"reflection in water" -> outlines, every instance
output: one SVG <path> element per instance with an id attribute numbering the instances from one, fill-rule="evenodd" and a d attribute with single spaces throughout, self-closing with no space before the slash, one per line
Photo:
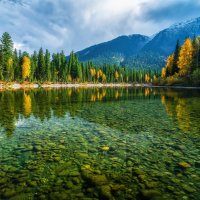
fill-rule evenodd
<path id="1" fill-rule="evenodd" d="M 183 92 L 184 91 L 178 90 L 168 89 L 166 90 L 160 90 L 161 97 L 161 101 L 164 106 L 165 106 L 166 112 L 170 117 L 173 117 L 177 119 L 179 126 L 180 129 L 184 131 L 188 131 L 192 129 L 194 124 L 196 127 L 195 123 L 198 122 L 199 114 L 200 109 L 199 98 L 198 100 L 199 95 L 199 91 L 197 90 L 198 91 L 187 90 Z M 195 119 L 193 113 L 194 115 L 195 112 Z"/>
<path id="2" fill-rule="evenodd" d="M 25 116 L 27 117 L 30 116 L 32 109 L 32 101 L 29 93 L 28 95 L 26 92 L 24 92 L 23 101 L 24 115 Z"/>
<path id="3" fill-rule="evenodd" d="M 12 134 L 15 129 L 15 125 L 16 121 L 22 117 L 30 117 L 32 113 L 32 115 L 42 121 L 51 117 L 51 111 L 53 111 L 53 115 L 57 117 L 64 117 L 67 111 L 73 116 L 77 114 L 77 110 L 82 109 L 82 105 L 86 102 L 125 100 L 130 100 L 136 98 L 146 98 L 161 99 L 162 104 L 165 106 L 166 112 L 170 117 L 175 117 L 179 123 L 180 129 L 187 131 L 192 128 L 191 123 L 192 123 L 190 118 L 192 113 L 196 110 L 193 109 L 199 109 L 199 105 L 198 100 L 190 102 L 191 97 L 198 96 L 198 91 L 193 91 L 183 92 L 180 90 L 167 89 L 137 88 L 101 88 L 83 89 L 70 88 L 68 89 L 60 89 L 54 90 L 50 89 L 40 90 L 32 90 L 22 91 L 24 90 L 16 91 L 0 91 L 0 124 L 5 130 L 8 135 Z"/>

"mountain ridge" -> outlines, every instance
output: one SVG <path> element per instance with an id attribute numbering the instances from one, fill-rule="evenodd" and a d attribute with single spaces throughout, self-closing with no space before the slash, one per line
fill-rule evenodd
<path id="1" fill-rule="evenodd" d="M 87 61 L 91 61 L 97 65 L 110 64 L 127 65 L 128 67 L 139 68 L 144 68 L 148 67 L 153 68 L 159 68 L 159 69 L 163 66 L 166 59 L 174 50 L 177 41 L 178 39 L 182 45 L 186 37 L 194 37 L 200 35 L 200 17 L 173 24 L 167 28 L 162 30 L 150 37 L 145 35 L 137 34 L 127 35 L 123 35 L 106 42 L 100 43 L 89 47 L 77 52 L 79 59 L 84 62 Z"/>

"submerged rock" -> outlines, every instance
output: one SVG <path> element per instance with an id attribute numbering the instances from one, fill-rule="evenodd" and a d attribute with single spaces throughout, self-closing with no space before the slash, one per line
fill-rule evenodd
<path id="1" fill-rule="evenodd" d="M 179 161 L 178 166 L 185 169 L 186 168 L 188 168 L 192 166 L 188 163 L 183 161 L 184 162 L 180 162 Z"/>
<path id="2" fill-rule="evenodd" d="M 182 184 L 182 188 L 186 191 L 190 193 L 196 192 L 196 189 L 192 188 L 191 186 L 186 184 Z"/>
<path id="3" fill-rule="evenodd" d="M 16 191 L 15 190 L 11 188 L 9 188 L 5 189 L 5 191 L 3 192 L 3 196 L 7 199 L 14 196 L 15 194 L 16 196 Z"/>
<path id="4" fill-rule="evenodd" d="M 111 148 L 108 146 L 104 146 L 100 148 L 102 149 L 101 150 L 103 151 L 107 151 Z"/>
<path id="5" fill-rule="evenodd" d="M 103 199 L 108 200 L 113 200 L 114 199 L 112 195 L 110 186 L 106 185 L 104 185 L 100 187 L 100 195 Z"/>
<path id="6" fill-rule="evenodd" d="M 107 185 L 108 183 L 108 181 L 105 175 L 97 175 L 92 173 L 88 170 L 84 170 L 83 172 L 82 170 L 82 174 L 83 178 L 87 180 L 89 184 L 90 184 L 94 186 L 98 186 Z"/>
<path id="7" fill-rule="evenodd" d="M 145 190 L 141 190 L 141 198 L 146 200 L 150 200 L 159 199 L 161 198 L 161 192 L 157 190 L 151 189 L 152 190 L 148 190 L 144 189 Z"/>
<path id="8" fill-rule="evenodd" d="M 95 185 L 99 186 L 108 184 L 108 181 L 105 175 L 93 175 L 90 177 L 90 181 Z"/>

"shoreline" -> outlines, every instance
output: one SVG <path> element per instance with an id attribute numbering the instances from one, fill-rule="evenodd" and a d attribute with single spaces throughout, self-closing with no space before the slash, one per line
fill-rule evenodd
<path id="1" fill-rule="evenodd" d="M 49 88 L 84 88 L 101 87 L 134 87 L 134 84 L 128 83 L 104 83 L 106 84 L 98 83 L 46 83 L 39 85 L 41 84 L 33 83 L 27 83 L 23 84 L 17 83 L 0 83 L 0 90 L 7 90 L 11 89 L 13 90 L 24 89 L 28 89 Z M 142 86 L 141 83 L 140 86 Z"/>
<path id="2" fill-rule="evenodd" d="M 63 88 L 90 88 L 97 87 L 95 88 L 108 87 L 137 87 L 156 88 L 165 88 L 184 89 L 200 89 L 200 87 L 184 86 L 155 86 L 150 84 L 138 83 L 134 84 L 136 83 L 45 83 L 40 85 L 36 83 L 22 83 L 24 84 L 16 83 L 0 83 L 0 90 L 7 90 L 12 89 L 10 90 L 27 89 L 50 88 L 58 88 L 56 89 Z"/>

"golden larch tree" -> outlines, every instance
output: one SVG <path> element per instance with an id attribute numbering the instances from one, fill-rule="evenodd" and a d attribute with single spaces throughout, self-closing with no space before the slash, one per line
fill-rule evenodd
<path id="1" fill-rule="evenodd" d="M 29 78 L 30 77 L 31 69 L 31 62 L 29 57 L 28 56 L 24 56 L 23 58 L 22 69 L 22 76 L 23 80 L 25 80 Z"/>
<path id="2" fill-rule="evenodd" d="M 119 76 L 119 75 L 118 71 L 115 71 L 115 78 L 118 82 Z"/>
<path id="3" fill-rule="evenodd" d="M 102 78 L 102 82 L 105 82 L 106 80 L 106 76 L 103 72 Z"/>
<path id="4" fill-rule="evenodd" d="M 179 74 L 182 76 L 184 76 L 188 74 L 188 72 L 189 74 L 191 69 L 193 58 L 193 47 L 192 42 L 190 38 L 187 38 L 181 48 L 178 61 L 178 68 L 180 69 Z"/>
<path id="5" fill-rule="evenodd" d="M 97 78 L 98 80 L 101 76 L 102 78 L 103 73 L 101 69 L 97 71 Z"/>
<path id="6" fill-rule="evenodd" d="M 173 54 L 169 56 L 166 63 L 166 69 L 168 74 L 166 75 L 172 75 L 172 69 L 174 62 L 174 54 Z"/>
<path id="7" fill-rule="evenodd" d="M 149 82 L 150 81 L 150 77 L 149 74 L 145 74 L 145 82 Z"/>
<path id="8" fill-rule="evenodd" d="M 164 68 L 166 67 L 162 68 L 161 75 L 162 78 L 166 78 L 166 68 Z"/>

